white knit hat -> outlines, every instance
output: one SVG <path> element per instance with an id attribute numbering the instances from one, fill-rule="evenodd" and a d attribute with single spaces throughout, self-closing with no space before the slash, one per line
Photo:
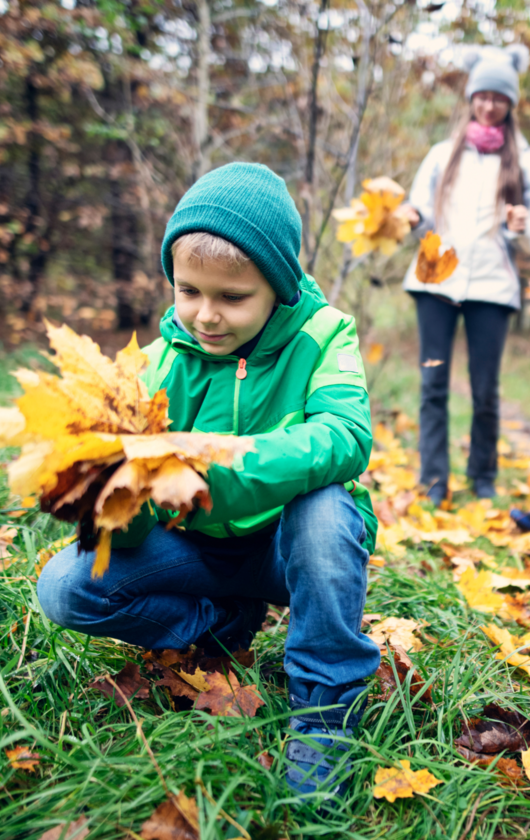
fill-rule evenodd
<path id="1" fill-rule="evenodd" d="M 524 44 L 514 44 L 504 49 L 492 46 L 474 47 L 468 50 L 464 57 L 464 65 L 470 73 L 466 88 L 466 96 L 470 100 L 475 93 L 482 91 L 493 91 L 507 96 L 514 107 L 517 103 L 519 98 L 519 86 L 518 73 L 524 73 L 528 66 L 529 50 Z"/>

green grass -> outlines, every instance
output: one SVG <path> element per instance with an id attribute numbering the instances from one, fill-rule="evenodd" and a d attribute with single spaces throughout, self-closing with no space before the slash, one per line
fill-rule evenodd
<path id="1" fill-rule="evenodd" d="M 464 764 L 453 746 L 464 717 L 474 717 L 489 701 L 530 714 L 530 678 L 495 658 L 480 628 L 485 616 L 468 609 L 435 547 L 409 547 L 404 558 L 393 560 L 383 569 L 371 569 L 366 610 L 428 622 L 427 633 L 437 640 L 411 656 L 423 679 L 432 687 L 433 705 L 410 697 L 409 680 L 387 701 L 381 700 L 379 683 L 374 679 L 369 686 L 371 700 L 355 738 L 349 740 L 342 767 L 351 758 L 354 770 L 346 798 L 322 810 L 320 799 L 302 804 L 285 788 L 282 777 L 289 712 L 282 661 L 285 627 L 281 624 L 275 635 L 260 633 L 257 638 L 258 664 L 239 678 L 256 684 L 265 703 L 254 719 L 217 718 L 200 711 L 174 711 L 166 694 L 154 686 L 149 700 L 132 702 L 169 789 L 195 796 L 199 805 L 202 840 L 220 840 L 241 835 L 221 814 L 224 810 L 256 840 L 302 839 L 312 837 L 398 840 L 527 838 L 530 828 L 530 785 L 519 789 L 501 785 L 494 771 Z M 130 713 L 87 686 L 96 676 L 119 671 L 127 659 L 141 663 L 142 650 L 106 639 L 95 639 L 52 625 L 42 613 L 36 596 L 35 563 L 37 552 L 69 530 L 33 509 L 14 521 L 18 528 L 13 551 L 19 559 L 0 575 L 0 840 L 38 840 L 45 830 L 85 814 L 92 838 L 108 840 L 138 836 L 142 824 L 165 797 L 163 787 Z M 372 797 L 377 766 L 393 766 L 401 759 L 409 759 L 413 770 L 426 768 L 443 782 L 426 796 L 389 802 Z M 375 385 L 381 413 L 398 405 L 412 414 L 418 375 L 392 359 Z M 11 768 L 4 751 L 25 744 L 42 757 L 34 773 Z M 265 769 L 256 758 L 265 749 L 275 759 L 271 769 Z M 0 482 L 0 509 L 9 506 L 5 474 Z M 0 526 L 13 520 L 0 511 Z M 0 459 L 8 460 L 15 453 L 4 449 Z M 25 618 L 30 615 L 24 656 Z M 467 422 L 464 404 L 460 424 Z"/>

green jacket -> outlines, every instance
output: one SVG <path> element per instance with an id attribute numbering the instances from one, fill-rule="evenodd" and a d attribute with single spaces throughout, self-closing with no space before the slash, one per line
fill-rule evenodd
<path id="1" fill-rule="evenodd" d="M 306 275 L 301 282 L 302 294 L 295 306 L 279 305 L 246 361 L 247 377 L 242 380 L 235 377 L 239 362 L 238 355 L 216 356 L 206 352 L 173 322 L 174 307 L 170 308 L 161 320 L 161 337 L 144 349 L 151 362 L 143 376 L 151 395 L 161 388 L 167 389 L 172 430 L 253 436 L 255 451 L 248 453 L 229 469 L 214 464 L 207 475 L 214 508 L 209 515 L 202 510 L 188 516 L 184 527 L 218 537 L 246 535 L 278 519 L 284 506 L 296 496 L 333 483 L 343 483 L 352 494 L 367 526 L 367 548 L 372 553 L 378 526 L 367 490 L 356 481 L 368 464 L 372 442 L 369 401 L 354 319 L 329 306 L 315 281 Z M 157 519 L 168 521 L 168 513 L 157 508 L 153 515 L 146 507 L 114 545 L 137 544 L 148 532 Z"/>

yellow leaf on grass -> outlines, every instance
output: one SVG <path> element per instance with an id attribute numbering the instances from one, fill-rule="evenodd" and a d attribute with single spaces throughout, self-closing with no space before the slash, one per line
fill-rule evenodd
<path id="1" fill-rule="evenodd" d="M 377 538 L 377 547 L 394 555 L 400 557 L 404 555 L 406 550 L 404 546 L 399 543 L 405 539 L 405 534 L 401 525 L 396 524 L 385 527 L 379 523 Z"/>
<path id="2" fill-rule="evenodd" d="M 464 596 L 470 607 L 479 611 L 487 613 L 497 613 L 502 607 L 504 600 L 504 596 L 493 591 L 492 577 L 493 573 L 488 570 L 482 570 L 477 573 L 473 568 L 468 568 L 463 572 L 457 585 L 458 588 Z"/>
<path id="3" fill-rule="evenodd" d="M 395 768 L 386 768 L 378 767 L 375 777 L 375 786 L 372 792 L 375 798 L 385 798 L 392 803 L 398 798 L 409 798 L 415 794 L 424 794 L 442 782 L 425 769 L 418 771 L 411 771 L 409 760 L 400 760 L 401 769 Z"/>
<path id="4" fill-rule="evenodd" d="M 521 752 L 521 757 L 523 765 L 527 778 L 530 779 L 530 748 Z"/>
<path id="5" fill-rule="evenodd" d="M 416 651 L 421 649 L 423 646 L 422 642 L 413 633 L 420 628 L 420 624 L 414 620 L 395 617 L 389 617 L 372 627 L 369 636 L 375 643 L 381 646 L 388 643 L 394 647 L 399 645 L 406 651 L 411 649 Z"/>
<path id="6" fill-rule="evenodd" d="M 194 674 L 189 674 L 181 670 L 178 672 L 178 676 L 184 680 L 199 692 L 204 691 L 210 691 L 210 686 L 205 678 L 208 675 L 198 667 L 195 670 Z"/>
<path id="7" fill-rule="evenodd" d="M 518 652 L 519 649 L 523 649 L 530 644 L 530 632 L 521 637 L 512 636 L 507 629 L 498 627 L 495 625 L 492 624 L 480 627 L 495 645 L 500 647 L 495 655 L 497 659 L 505 660 L 510 664 L 521 669 L 530 675 L 530 656 Z"/>

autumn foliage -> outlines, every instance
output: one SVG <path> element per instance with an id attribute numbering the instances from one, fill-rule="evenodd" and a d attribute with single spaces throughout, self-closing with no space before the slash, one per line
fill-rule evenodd
<path id="1" fill-rule="evenodd" d="M 442 243 L 441 238 L 438 234 L 429 231 L 421 241 L 415 270 L 416 278 L 421 282 L 427 284 L 438 284 L 446 280 L 452 275 L 458 264 L 458 259 L 454 248 L 449 248 L 440 254 L 440 248 Z"/>
<path id="2" fill-rule="evenodd" d="M 387 256 L 391 256 L 410 230 L 410 224 L 399 208 L 405 195 L 405 191 L 395 181 L 385 176 L 377 178 L 363 181 L 364 192 L 357 198 L 352 199 L 350 206 L 333 211 L 333 217 L 340 223 L 337 232 L 337 241 L 345 243 L 352 243 L 352 256 L 359 257 L 377 249 Z"/>
<path id="3" fill-rule="evenodd" d="M 15 408 L 0 409 L 0 440 L 22 446 L 21 456 L 8 466 L 11 492 L 21 495 L 38 494 L 41 509 L 64 521 L 77 522 L 80 548 L 88 550 L 98 547 L 92 575 L 101 576 L 108 566 L 112 530 L 125 528 L 151 498 L 158 506 L 179 514 L 169 524 L 175 525 L 196 506 L 211 509 L 211 501 L 205 477 L 211 462 L 230 467 L 234 453 L 248 451 L 249 441 L 228 436 L 168 432 L 168 399 L 163 389 L 151 397 L 139 375 L 149 361 L 139 348 L 135 336 L 113 362 L 102 354 L 97 344 L 86 336 L 78 337 L 67 325 L 57 328 L 47 324 L 50 343 L 55 352 L 53 359 L 62 375 L 24 370 L 15 374 L 25 391 Z"/>

